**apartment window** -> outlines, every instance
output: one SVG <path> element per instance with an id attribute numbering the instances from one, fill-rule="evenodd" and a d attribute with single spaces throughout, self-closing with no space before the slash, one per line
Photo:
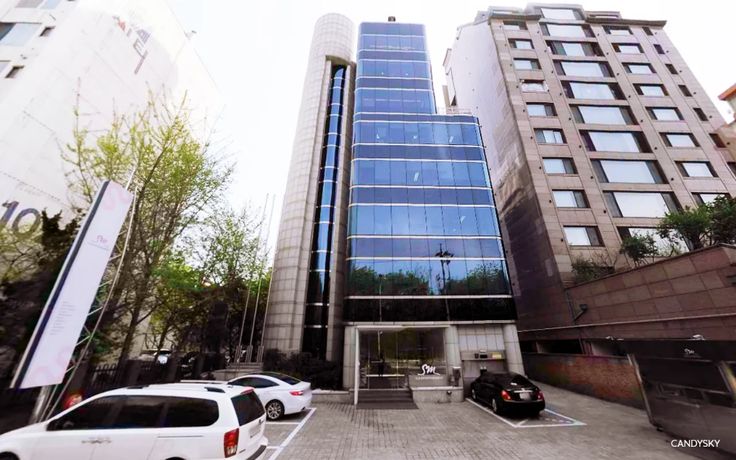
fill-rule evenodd
<path id="1" fill-rule="evenodd" d="M 681 173 L 685 177 L 716 177 L 715 173 L 711 166 L 708 162 L 678 162 L 677 165 Z"/>
<path id="2" fill-rule="evenodd" d="M 656 161 L 628 160 L 593 160 L 592 165 L 600 183 L 630 183 L 659 184 L 666 183 Z"/>
<path id="3" fill-rule="evenodd" d="M 607 34 L 612 35 L 631 35 L 631 32 L 629 28 L 625 26 L 604 26 L 604 29 Z"/>
<path id="4" fill-rule="evenodd" d="M 691 97 L 692 95 L 692 94 L 686 85 L 678 85 L 679 88 L 683 96 L 687 97 Z"/>
<path id="5" fill-rule="evenodd" d="M 690 251 L 684 240 L 672 236 L 669 238 L 662 238 L 656 228 L 636 227 L 621 227 L 618 229 L 622 240 L 626 238 L 638 236 L 639 237 L 651 237 L 654 241 L 655 247 L 657 248 L 659 255 L 665 256 L 669 256 Z"/>
<path id="6" fill-rule="evenodd" d="M 716 198 L 726 196 L 724 193 L 693 193 L 694 198 L 696 202 L 700 205 L 707 204 L 711 204 Z"/>
<path id="7" fill-rule="evenodd" d="M 544 169 L 547 174 L 575 174 L 576 172 L 572 159 L 568 158 L 544 158 L 543 161 Z"/>
<path id="8" fill-rule="evenodd" d="M 0 23 L 0 45 L 15 46 L 24 46 L 29 40 L 35 36 L 41 24 L 33 23 Z"/>
<path id="9" fill-rule="evenodd" d="M 623 54 L 641 54 L 643 49 L 637 44 L 614 44 L 613 46 L 616 51 Z"/>
<path id="10" fill-rule="evenodd" d="M 653 46 L 657 52 L 658 54 L 663 55 L 665 54 L 665 51 L 662 46 L 658 44 L 654 44 Z"/>
<path id="11" fill-rule="evenodd" d="M 530 59 L 514 59 L 513 63 L 516 70 L 536 70 L 540 69 L 539 61 Z"/>
<path id="12" fill-rule="evenodd" d="M 664 65 L 666 66 L 666 67 L 671 74 L 676 75 L 678 74 L 678 72 L 674 65 L 669 63 Z"/>
<path id="13" fill-rule="evenodd" d="M 42 37 L 49 37 L 54 29 L 54 27 L 45 27 L 42 31 L 40 35 Z"/>
<path id="14" fill-rule="evenodd" d="M 564 144 L 565 140 L 563 134 L 561 130 L 551 129 L 535 129 L 535 134 L 537 142 L 541 144 Z"/>
<path id="15" fill-rule="evenodd" d="M 604 192 L 604 198 L 605 198 L 612 216 L 617 217 L 624 217 L 659 218 L 664 217 L 666 213 L 676 211 L 677 206 L 673 196 L 669 193 L 643 192 Z"/>
<path id="16" fill-rule="evenodd" d="M 570 76 L 589 77 L 610 77 L 611 75 L 610 69 L 608 68 L 607 64 L 598 62 L 561 61 L 555 61 L 556 70 L 562 75 Z"/>
<path id="17" fill-rule="evenodd" d="M 627 72 L 631 74 L 653 74 L 654 72 L 653 68 L 648 64 L 639 64 L 625 63 L 624 66 Z"/>
<path id="18" fill-rule="evenodd" d="M 548 41 L 547 44 L 553 54 L 567 56 L 602 56 L 602 53 L 597 44 L 591 43 L 568 42 L 552 41 Z"/>
<path id="19" fill-rule="evenodd" d="M 561 208 L 587 208 L 588 204 L 583 192 L 578 190 L 553 190 L 553 196 L 556 207 Z"/>
<path id="20" fill-rule="evenodd" d="M 645 152 L 649 151 L 648 147 L 641 132 L 624 132 L 594 131 L 583 131 L 581 134 L 588 151 L 625 152 Z"/>
<path id="21" fill-rule="evenodd" d="M 646 109 L 649 113 L 651 118 L 658 121 L 678 121 L 683 119 L 678 109 L 674 108 L 660 107 L 651 107 Z"/>
<path id="22" fill-rule="evenodd" d="M 628 107 L 594 106 L 573 105 L 572 109 L 576 122 L 590 124 L 604 124 L 623 125 L 636 124 Z"/>
<path id="23" fill-rule="evenodd" d="M 503 29 L 508 31 L 512 31 L 527 30 L 526 24 L 524 22 L 514 21 L 504 21 L 503 24 Z"/>
<path id="24" fill-rule="evenodd" d="M 550 8 L 541 8 L 541 12 L 543 17 L 547 19 L 571 20 L 575 20 L 582 19 L 582 17 L 578 11 L 572 9 Z"/>
<path id="25" fill-rule="evenodd" d="M 547 23 L 540 25 L 545 36 L 574 37 L 592 37 L 593 35 L 591 31 L 587 26 L 577 25 L 568 25 Z"/>
<path id="26" fill-rule="evenodd" d="M 716 147 L 721 148 L 726 148 L 726 145 L 721 138 L 717 133 L 710 133 L 709 135 L 711 138 Z"/>
<path id="27" fill-rule="evenodd" d="M 649 27 L 644 27 L 642 28 L 646 35 L 651 36 L 653 36 L 654 35 L 652 31 Z"/>
<path id="28" fill-rule="evenodd" d="M 734 176 L 736 176 L 736 162 L 728 162 L 727 164 L 731 171 Z"/>
<path id="29" fill-rule="evenodd" d="M 564 231 L 567 242 L 570 246 L 602 246 L 600 238 L 596 227 L 588 226 L 565 226 Z"/>
<path id="30" fill-rule="evenodd" d="M 688 148 L 699 147 L 692 134 L 687 133 L 662 133 L 662 136 L 667 146 L 671 147 L 680 148 Z"/>
<path id="31" fill-rule="evenodd" d="M 510 43 L 513 49 L 533 49 L 532 41 L 528 40 L 516 39 L 514 40 L 510 40 Z"/>
<path id="32" fill-rule="evenodd" d="M 637 84 L 635 86 L 636 90 L 639 95 L 657 97 L 666 96 L 668 95 L 663 85 L 645 84 Z"/>
<path id="33" fill-rule="evenodd" d="M 700 108 L 695 107 L 693 109 L 696 114 L 701 121 L 708 121 L 708 118 L 704 111 Z"/>
<path id="34" fill-rule="evenodd" d="M 546 92 L 547 88 L 544 81 L 534 80 L 523 80 L 521 83 L 521 90 L 524 92 Z"/>
<path id="35" fill-rule="evenodd" d="M 609 100 L 622 99 L 623 95 L 617 85 L 606 83 L 594 83 L 572 82 L 564 81 L 566 82 L 562 82 L 565 93 L 568 98 L 581 99 L 588 99 Z"/>
<path id="36" fill-rule="evenodd" d="M 555 116 L 556 114 L 553 104 L 543 103 L 527 103 L 527 111 L 530 116 L 537 116 L 541 117 L 550 116 Z"/>
<path id="37" fill-rule="evenodd" d="M 13 66 L 6 76 L 4 77 L 7 78 L 16 78 L 18 74 L 22 71 L 24 67 L 22 66 Z"/>

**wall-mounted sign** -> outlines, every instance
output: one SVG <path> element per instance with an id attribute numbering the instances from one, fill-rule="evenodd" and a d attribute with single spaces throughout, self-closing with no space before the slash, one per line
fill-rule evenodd
<path id="1" fill-rule="evenodd" d="M 431 366 L 427 364 L 423 364 L 421 367 L 421 371 L 422 371 L 419 375 L 441 375 L 436 372 L 436 368 L 435 366 Z"/>

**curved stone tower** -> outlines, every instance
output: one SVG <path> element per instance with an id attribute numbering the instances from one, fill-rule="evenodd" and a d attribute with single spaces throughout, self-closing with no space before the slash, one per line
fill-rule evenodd
<path id="1" fill-rule="evenodd" d="M 323 358 L 338 359 L 342 349 L 342 308 L 346 229 L 352 118 L 354 24 L 347 18 L 338 14 L 327 14 L 316 21 L 310 52 L 278 234 L 263 346 L 287 352 L 308 351 Z"/>

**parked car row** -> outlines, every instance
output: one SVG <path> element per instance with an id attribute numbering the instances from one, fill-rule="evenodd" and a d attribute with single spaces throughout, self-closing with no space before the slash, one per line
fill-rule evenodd
<path id="1" fill-rule="evenodd" d="M 0 460 L 128 460 L 139 459 L 166 460 L 174 458 L 184 460 L 204 459 L 255 460 L 262 455 L 268 444 L 264 431 L 266 420 L 275 420 L 286 414 L 296 413 L 308 408 L 311 403 L 311 385 L 280 373 L 265 373 L 241 376 L 228 382 L 206 381 L 183 381 L 178 383 L 137 386 L 117 389 L 96 395 L 64 411 L 47 421 L 31 425 L 0 435 Z"/>

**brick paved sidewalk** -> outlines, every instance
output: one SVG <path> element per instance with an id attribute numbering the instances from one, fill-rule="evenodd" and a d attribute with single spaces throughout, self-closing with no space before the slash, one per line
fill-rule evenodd
<path id="1" fill-rule="evenodd" d="M 451 404 L 419 404 L 419 410 L 355 410 L 351 404 L 316 404 L 317 411 L 279 456 L 279 459 L 492 459 L 624 459 L 661 460 L 694 459 L 682 451 L 670 447 L 668 436 L 655 430 L 649 423 L 645 412 L 541 384 L 550 409 L 583 422 L 585 426 L 516 429 L 467 402 Z"/>

